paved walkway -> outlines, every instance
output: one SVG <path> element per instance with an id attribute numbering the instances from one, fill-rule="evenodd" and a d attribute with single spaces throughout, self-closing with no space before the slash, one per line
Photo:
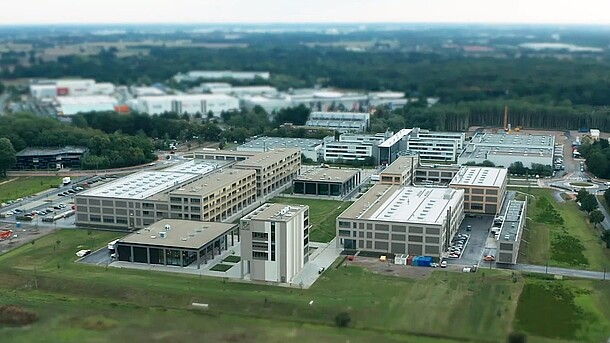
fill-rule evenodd
<path id="1" fill-rule="evenodd" d="M 610 230 L 610 216 L 601 202 L 596 195 L 597 203 L 598 201 L 599 210 L 603 213 L 604 217 L 604 219 L 601 223 L 602 227 L 606 230 Z"/>

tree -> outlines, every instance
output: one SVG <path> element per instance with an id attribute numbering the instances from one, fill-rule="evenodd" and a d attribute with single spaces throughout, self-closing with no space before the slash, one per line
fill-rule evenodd
<path id="1" fill-rule="evenodd" d="M 603 195 L 605 200 L 609 205 L 610 203 L 610 188 L 609 188 L 604 191 L 604 195 Z"/>
<path id="2" fill-rule="evenodd" d="M 337 327 L 343 328 L 348 326 L 351 321 L 351 317 L 350 317 L 349 313 L 345 312 L 340 312 L 342 313 L 337 314 L 335 318 L 335 323 Z"/>
<path id="3" fill-rule="evenodd" d="M 601 223 L 604 219 L 604 216 L 602 212 L 598 209 L 593 209 L 589 214 L 589 219 L 592 224 L 594 224 L 594 227 L 597 227 L 597 224 Z"/>
<path id="4" fill-rule="evenodd" d="M 596 198 L 593 194 L 587 193 L 587 195 L 583 197 L 580 201 L 582 209 L 588 213 L 589 213 L 598 208 L 598 203 Z"/>
<path id="5" fill-rule="evenodd" d="M 577 193 L 576 197 L 576 201 L 581 202 L 584 198 L 590 194 L 585 188 L 581 188 Z"/>
<path id="6" fill-rule="evenodd" d="M 527 341 L 527 335 L 523 333 L 519 332 L 511 332 L 508 337 L 507 342 L 510 343 L 526 343 Z"/>
<path id="7" fill-rule="evenodd" d="M 587 167 L 591 173 L 597 176 L 601 177 L 605 176 L 608 169 L 608 160 L 604 154 L 600 151 L 596 151 L 592 153 L 586 160 Z"/>
<path id="8" fill-rule="evenodd" d="M 8 138 L 0 138 L 0 177 L 6 177 L 6 171 L 13 166 L 16 162 L 16 155 L 15 157 L 16 152 L 11 142 Z"/>

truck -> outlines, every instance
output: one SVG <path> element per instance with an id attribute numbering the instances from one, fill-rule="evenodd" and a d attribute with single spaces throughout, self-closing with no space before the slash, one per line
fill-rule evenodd
<path id="1" fill-rule="evenodd" d="M 69 177 L 64 177 L 62 180 L 63 185 L 67 185 L 71 183 L 71 178 Z"/>
<path id="2" fill-rule="evenodd" d="M 114 253 L 116 249 L 116 244 L 119 240 L 117 239 L 110 242 L 109 242 L 107 246 L 110 253 Z"/>

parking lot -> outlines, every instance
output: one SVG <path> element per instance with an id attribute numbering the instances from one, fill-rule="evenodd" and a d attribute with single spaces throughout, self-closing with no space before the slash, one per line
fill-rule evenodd
<path id="1" fill-rule="evenodd" d="M 449 259 L 448 264 L 465 265 L 470 265 L 479 264 L 482 256 L 491 227 L 493 223 L 493 216 L 467 216 L 463 221 L 457 234 L 466 234 L 469 236 L 462 252 L 461 258 Z M 466 231 L 469 225 L 471 226 L 471 231 Z"/>

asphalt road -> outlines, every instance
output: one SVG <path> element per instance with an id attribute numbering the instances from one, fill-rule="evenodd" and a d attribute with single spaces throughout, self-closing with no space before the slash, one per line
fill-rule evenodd
<path id="1" fill-rule="evenodd" d="M 610 278 L 610 275 L 606 275 L 609 273 L 603 272 L 599 272 L 582 270 L 561 268 L 557 267 L 551 267 L 535 265 L 518 264 L 511 266 L 502 266 L 502 269 L 512 269 L 521 271 L 525 272 L 529 272 L 545 274 L 560 275 L 564 276 L 590 279 L 603 280 Z"/>

